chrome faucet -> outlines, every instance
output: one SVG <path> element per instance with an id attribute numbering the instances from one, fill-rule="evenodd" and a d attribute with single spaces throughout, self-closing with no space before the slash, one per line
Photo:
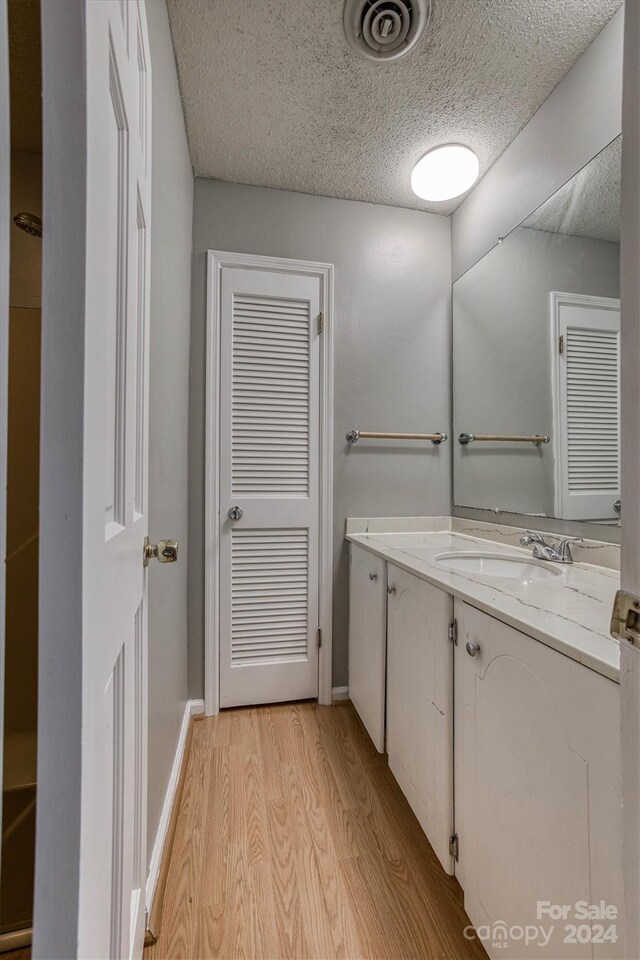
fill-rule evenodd
<path id="1" fill-rule="evenodd" d="M 561 563 L 569 564 L 573 563 L 573 559 L 570 544 L 583 542 L 583 537 L 577 537 L 551 538 L 558 541 L 555 545 L 545 541 L 541 534 L 527 530 L 527 533 L 521 537 L 519 542 L 524 546 L 533 545 L 533 557 L 538 559 Z"/>

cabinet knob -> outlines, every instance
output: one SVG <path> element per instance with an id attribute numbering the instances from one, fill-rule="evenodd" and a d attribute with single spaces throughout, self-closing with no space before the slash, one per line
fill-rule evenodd
<path id="1" fill-rule="evenodd" d="M 471 657 L 475 657 L 479 653 L 480 649 L 480 645 L 471 641 L 466 642 L 466 651 Z"/>
<path id="2" fill-rule="evenodd" d="M 396 590 L 395 586 L 391 585 L 387 585 L 387 593 L 390 595 L 395 594 Z"/>
<path id="3" fill-rule="evenodd" d="M 370 582 L 371 581 L 377 581 L 378 577 L 378 574 L 374 572 L 370 572 L 369 575 Z"/>
<path id="4" fill-rule="evenodd" d="M 241 519 L 243 516 L 243 509 L 236 505 L 231 507 L 228 511 L 228 517 L 232 520 L 236 521 Z"/>

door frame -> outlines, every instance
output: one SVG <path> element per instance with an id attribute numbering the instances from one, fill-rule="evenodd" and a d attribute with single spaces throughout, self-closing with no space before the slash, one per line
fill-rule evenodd
<path id="1" fill-rule="evenodd" d="M 620 299 L 558 291 L 550 291 L 551 337 L 551 386 L 552 408 L 552 441 L 554 492 L 554 516 L 563 518 L 563 475 L 561 451 L 562 429 L 562 419 L 560 405 L 562 370 L 558 345 L 558 339 L 560 335 L 560 308 L 566 305 L 587 306 L 620 311 Z"/>
<path id="2" fill-rule="evenodd" d="M 205 459 L 205 571 L 204 613 L 205 715 L 217 715 L 220 708 L 220 649 L 219 606 L 220 550 L 219 515 L 220 507 L 219 474 L 220 468 L 219 393 L 220 331 L 221 327 L 220 300 L 222 270 L 226 267 L 236 267 L 294 273 L 316 278 L 320 281 L 320 300 L 324 323 L 320 346 L 320 464 L 319 573 L 319 623 L 322 639 L 318 664 L 318 699 L 321 704 L 332 704 L 332 567 L 333 515 L 333 265 L 310 261 L 209 250 L 207 256 Z"/>

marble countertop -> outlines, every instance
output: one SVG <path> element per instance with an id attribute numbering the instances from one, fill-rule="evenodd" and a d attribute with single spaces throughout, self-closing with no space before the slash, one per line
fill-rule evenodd
<path id="1" fill-rule="evenodd" d="M 615 569 L 579 562 L 564 566 L 553 565 L 560 575 L 523 584 L 516 581 L 448 570 L 434 559 L 443 552 L 471 551 L 531 558 L 531 550 L 506 546 L 489 535 L 482 538 L 458 532 L 450 528 L 407 532 L 375 532 L 375 521 L 347 521 L 347 539 L 395 565 L 425 580 L 553 648 L 610 679 L 619 682 L 619 643 L 608 634 L 614 596 L 619 586 L 619 574 Z M 438 518 L 444 522 L 431 525 L 445 527 L 445 518 Z M 365 522 L 368 532 L 359 532 Z"/>

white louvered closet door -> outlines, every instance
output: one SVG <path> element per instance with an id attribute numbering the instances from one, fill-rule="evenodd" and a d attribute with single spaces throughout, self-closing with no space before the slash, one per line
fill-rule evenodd
<path id="1" fill-rule="evenodd" d="M 619 301 L 594 298 L 594 304 L 564 302 L 559 304 L 558 325 L 563 347 L 560 357 L 559 412 L 560 437 L 558 447 L 560 459 L 560 514 L 563 518 L 581 520 L 617 520 L 619 515 L 614 506 L 620 495 L 620 322 Z"/>
<path id="2" fill-rule="evenodd" d="M 319 429 L 320 403 L 318 314 L 320 309 L 320 279 L 282 271 L 224 267 L 221 280 L 220 473 L 220 703 L 223 707 L 317 697 L 318 671 Z M 238 520 L 228 515 L 234 507 L 243 513 Z"/>

